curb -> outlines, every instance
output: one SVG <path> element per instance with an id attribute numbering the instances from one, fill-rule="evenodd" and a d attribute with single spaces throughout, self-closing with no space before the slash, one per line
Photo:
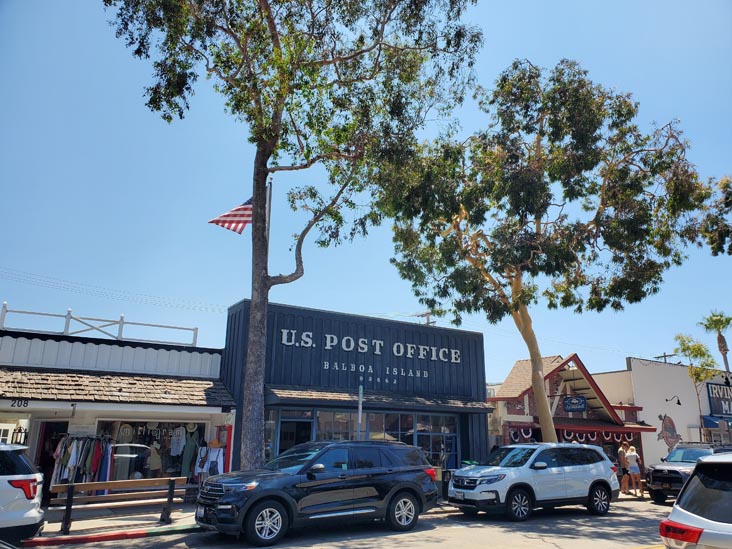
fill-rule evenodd
<path id="1" fill-rule="evenodd" d="M 198 525 L 179 525 L 177 526 L 167 526 L 144 529 L 111 531 L 98 533 L 47 537 L 39 537 L 23 540 L 21 544 L 22 547 L 32 547 L 90 543 L 141 538 L 176 534 L 197 532 L 201 530 Z"/>

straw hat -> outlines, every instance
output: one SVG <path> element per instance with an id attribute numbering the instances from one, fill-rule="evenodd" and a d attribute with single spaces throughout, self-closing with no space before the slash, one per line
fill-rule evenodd
<path id="1" fill-rule="evenodd" d="M 187 423 L 185 427 L 188 432 L 191 433 L 195 432 L 197 429 L 198 428 L 196 424 L 194 423 Z"/>

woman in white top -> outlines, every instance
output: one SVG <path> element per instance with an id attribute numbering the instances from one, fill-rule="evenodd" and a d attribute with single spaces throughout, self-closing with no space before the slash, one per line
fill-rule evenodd
<path id="1" fill-rule="evenodd" d="M 640 469 L 641 460 L 639 455 L 638 455 L 634 446 L 630 446 L 626 454 L 626 458 L 628 462 L 628 468 L 630 475 L 632 486 L 634 496 L 639 496 L 638 491 L 641 490 Z M 642 490 L 639 495 L 642 497 Z"/>

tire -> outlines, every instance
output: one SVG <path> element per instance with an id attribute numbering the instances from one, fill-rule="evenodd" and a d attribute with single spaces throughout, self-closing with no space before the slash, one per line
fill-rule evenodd
<path id="1" fill-rule="evenodd" d="M 648 490 L 651 498 L 655 503 L 660 504 L 665 503 L 667 497 L 664 493 L 654 490 Z"/>
<path id="2" fill-rule="evenodd" d="M 610 494 L 608 490 L 605 486 L 598 484 L 592 487 L 588 497 L 587 508 L 590 513 L 594 515 L 604 515 L 608 513 L 610 506 Z"/>
<path id="3" fill-rule="evenodd" d="M 521 522 L 526 520 L 531 516 L 533 509 L 533 504 L 531 496 L 528 491 L 522 488 L 516 488 L 510 492 L 506 500 L 506 505 L 505 514 L 508 519 L 515 522 Z"/>
<path id="4" fill-rule="evenodd" d="M 418 504 L 414 496 L 407 492 L 398 492 L 392 499 L 388 507 L 386 520 L 390 527 L 397 531 L 407 531 L 413 529 L 417 523 L 419 516 L 419 509 Z"/>
<path id="5" fill-rule="evenodd" d="M 288 528 L 288 515 L 283 505 L 275 500 L 265 500 L 254 505 L 249 511 L 244 522 L 244 533 L 249 543 L 259 547 L 270 546 L 279 542 L 285 534 Z"/>

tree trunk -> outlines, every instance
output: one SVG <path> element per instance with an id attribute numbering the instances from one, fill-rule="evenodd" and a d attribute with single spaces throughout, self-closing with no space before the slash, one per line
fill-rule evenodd
<path id="1" fill-rule="evenodd" d="M 521 305 L 518 310 L 513 316 L 515 323 L 525 342 L 529 351 L 532 373 L 531 377 L 535 403 L 544 442 L 558 442 L 553 420 L 545 388 L 542 356 L 539 347 L 533 328 L 528 309 L 525 305 Z"/>
<path id="2" fill-rule="evenodd" d="M 266 323 L 270 283 L 268 271 L 268 241 L 266 221 L 267 201 L 267 163 L 271 155 L 264 146 L 258 146 L 254 164 L 253 185 L 252 232 L 252 291 L 251 295 L 247 352 L 243 388 L 243 412 L 241 418 L 236 418 L 242 423 L 241 462 L 241 470 L 261 468 L 263 463 L 264 441 L 264 382 L 267 330 Z"/>

